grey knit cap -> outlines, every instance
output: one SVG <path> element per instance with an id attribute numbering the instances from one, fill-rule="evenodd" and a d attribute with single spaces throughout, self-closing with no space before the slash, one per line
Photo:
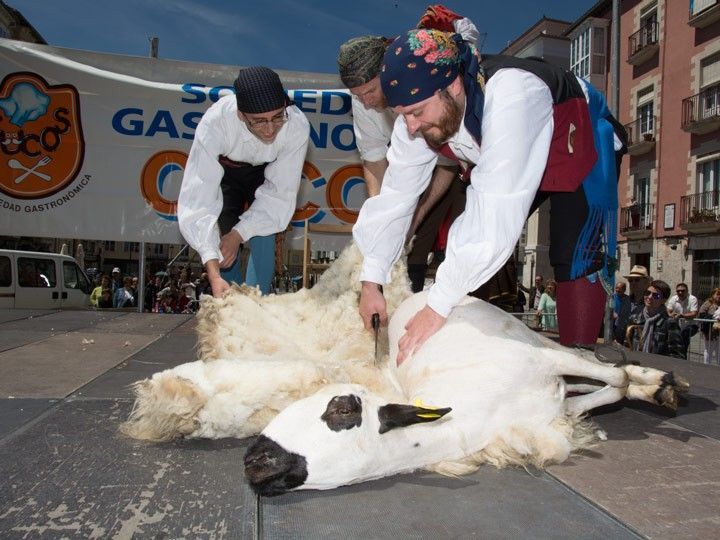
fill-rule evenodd
<path id="1" fill-rule="evenodd" d="M 341 45 L 337 61 L 341 80 L 349 88 L 354 88 L 370 81 L 378 75 L 382 61 L 388 42 L 384 37 L 367 35 L 353 38 Z"/>
<path id="2" fill-rule="evenodd" d="M 278 74 L 266 67 L 256 66 L 241 69 L 237 78 L 234 82 L 234 87 L 236 95 L 238 110 L 242 112 L 254 114 L 267 112 L 279 109 L 287 105 L 288 101 Z"/>

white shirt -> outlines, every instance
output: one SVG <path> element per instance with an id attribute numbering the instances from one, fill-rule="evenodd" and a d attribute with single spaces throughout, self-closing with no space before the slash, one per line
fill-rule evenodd
<path id="1" fill-rule="evenodd" d="M 553 103 L 549 88 L 535 75 L 519 69 L 500 69 L 486 84 L 482 126 L 482 147 L 478 146 L 463 124 L 458 131 L 448 142 L 457 157 L 476 165 L 472 170 L 465 211 L 455 221 L 449 231 L 445 260 L 438 269 L 435 282 L 428 294 L 428 305 L 445 318 L 467 292 L 474 290 L 493 276 L 509 258 L 517 242 L 545 170 L 553 129 Z M 387 155 L 389 166 L 385 174 L 380 194 L 365 201 L 353 230 L 354 238 L 365 257 L 360 279 L 381 284 L 388 283 L 392 265 L 400 256 L 417 200 L 429 182 L 438 156 L 420 136 L 410 137 L 404 118 L 398 116 L 393 131 L 391 145 Z"/>
<path id="2" fill-rule="evenodd" d="M 365 107 L 357 97 L 352 95 L 352 104 L 353 124 L 355 135 L 356 143 L 362 160 L 368 162 L 376 162 L 385 158 L 397 115 L 389 107 L 381 112 L 371 108 Z"/>
<path id="3" fill-rule="evenodd" d="M 677 314 L 683 314 L 691 312 L 698 312 L 698 300 L 694 295 L 688 294 L 687 295 L 684 301 L 680 301 L 679 296 L 676 294 L 669 298 L 669 299 L 666 303 L 666 308 L 670 311 Z M 689 321 L 684 318 L 680 318 L 678 321 L 681 328 L 685 327 Z"/>
<path id="4" fill-rule="evenodd" d="M 264 236 L 285 230 L 296 207 L 296 200 L 309 139 L 309 122 L 300 110 L 293 106 L 287 108 L 288 118 L 272 143 L 265 143 L 249 131 L 245 123 L 238 118 L 235 94 L 230 94 L 222 98 L 207 110 L 198 125 L 186 166 L 178 201 L 178 221 L 181 233 L 190 246 L 198 252 L 204 264 L 209 260 L 222 258 L 219 248 L 220 237 L 217 219 L 223 207 L 223 200 L 220 185 L 224 171 L 218 160 L 218 156 L 225 156 L 234 161 L 256 165 L 267 163 L 264 183 L 255 191 L 255 200 L 233 228 L 239 232 L 245 242 L 255 236 Z"/>

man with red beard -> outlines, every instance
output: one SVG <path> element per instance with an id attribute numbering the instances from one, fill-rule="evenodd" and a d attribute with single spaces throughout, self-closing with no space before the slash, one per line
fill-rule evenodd
<path id="1" fill-rule="evenodd" d="M 477 50 L 457 35 L 417 28 L 401 35 L 388 48 L 379 74 L 387 104 L 400 115 L 394 127 L 381 194 L 364 202 L 353 235 L 364 256 L 360 313 L 368 329 L 374 312 L 386 319 L 386 305 L 379 286 L 387 282 L 392 264 L 400 255 L 405 232 L 409 226 L 418 197 L 427 186 L 439 153 L 456 159 L 471 179 L 464 213 L 455 220 L 449 234 L 445 261 L 439 267 L 435 282 L 428 294 L 427 305 L 409 322 L 399 344 L 398 364 L 408 357 L 443 325 L 447 316 L 464 295 L 485 282 L 509 259 L 530 210 L 547 197 L 551 200 L 551 237 L 550 256 L 558 286 L 558 317 L 562 344 L 593 345 L 600 329 L 606 298 L 601 280 L 612 281 L 612 271 L 608 266 L 615 251 L 617 206 L 617 169 L 624 147 L 624 131 L 608 111 L 603 98 L 594 88 L 565 70 L 540 61 L 507 57 L 492 57 L 481 62 Z"/>
<path id="2" fill-rule="evenodd" d="M 363 172 L 369 197 L 377 195 L 380 191 L 383 176 L 388 165 L 386 156 L 397 113 L 388 106 L 381 88 L 379 73 L 384 54 L 392 39 L 369 35 L 353 38 L 342 44 L 337 58 L 340 78 L 353 96 L 352 103 L 353 124 L 356 143 L 362 160 Z M 407 263 L 412 290 L 417 292 L 423 289 L 428 266 L 428 256 L 436 243 L 439 229 L 446 219 L 451 223 L 464 209 L 466 183 L 458 179 L 458 167 L 454 160 L 444 156 L 439 156 L 430 184 L 418 204 L 407 234 L 407 240 L 414 236 L 412 248 L 408 254 Z M 431 28 L 446 31 L 456 32 L 472 43 L 477 42 L 478 32 L 473 22 L 441 5 L 428 6 L 419 23 L 417 28 Z M 497 278 L 492 283 L 493 287 L 484 288 L 477 293 L 488 300 L 494 292 L 499 297 Z M 514 265 L 508 270 L 515 275 L 506 281 L 514 285 L 517 278 Z"/>

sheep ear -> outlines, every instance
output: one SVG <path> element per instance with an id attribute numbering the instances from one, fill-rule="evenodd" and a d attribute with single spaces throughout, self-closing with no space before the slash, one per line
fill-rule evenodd
<path id="1" fill-rule="evenodd" d="M 379 433 L 382 434 L 399 427 L 404 427 L 419 423 L 432 422 L 441 418 L 452 410 L 451 408 L 433 408 L 418 406 L 399 404 L 390 404 L 379 407 L 378 412 L 378 417 L 380 421 Z"/>

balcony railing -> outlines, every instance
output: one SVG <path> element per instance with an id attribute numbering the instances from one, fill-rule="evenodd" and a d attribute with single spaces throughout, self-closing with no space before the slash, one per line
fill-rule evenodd
<path id="1" fill-rule="evenodd" d="M 720 82 L 701 91 L 701 92 L 682 101 L 682 129 L 688 132 L 699 134 L 708 133 L 720 128 Z"/>
<path id="2" fill-rule="evenodd" d="M 634 204 L 620 209 L 620 233 L 625 236 L 631 239 L 639 239 L 651 237 L 653 228 L 654 204 L 646 203 L 648 204 Z"/>
<path id="3" fill-rule="evenodd" d="M 650 59 L 654 55 L 656 54 L 659 48 L 658 43 L 658 29 L 659 27 L 657 22 L 648 22 L 643 25 L 641 29 L 629 36 L 629 44 L 628 63 L 635 65 L 639 65 Z"/>
<path id="4" fill-rule="evenodd" d="M 720 0 L 689 0 L 689 16 L 688 25 L 698 28 L 703 28 L 711 24 L 720 18 Z"/>
<path id="5" fill-rule="evenodd" d="M 628 153 L 631 155 L 639 155 L 649 152 L 655 145 L 655 128 L 657 119 L 654 115 L 652 119 L 648 118 L 638 118 L 632 122 L 624 126 L 628 136 Z"/>
<path id="6" fill-rule="evenodd" d="M 691 232 L 701 233 L 706 232 L 715 232 L 720 230 L 720 191 L 714 190 L 681 197 L 681 202 L 680 223 L 681 227 Z"/>

